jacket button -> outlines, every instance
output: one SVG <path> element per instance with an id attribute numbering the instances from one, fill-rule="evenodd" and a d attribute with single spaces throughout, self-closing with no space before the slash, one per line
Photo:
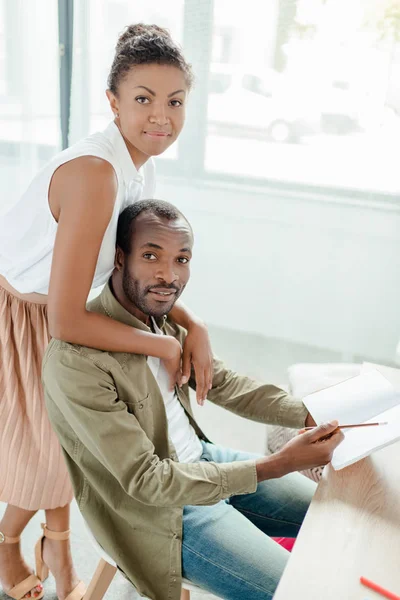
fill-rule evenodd
<path id="1" fill-rule="evenodd" d="M 143 404 L 140 404 L 139 407 L 141 410 L 143 408 Z"/>

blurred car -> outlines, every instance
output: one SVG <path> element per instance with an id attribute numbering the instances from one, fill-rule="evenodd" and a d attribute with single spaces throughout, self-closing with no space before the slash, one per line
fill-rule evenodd
<path id="1" fill-rule="evenodd" d="M 362 112 L 362 106 L 363 100 L 362 95 L 351 89 L 350 83 L 345 80 L 336 79 L 329 84 L 321 84 L 317 92 L 318 99 L 321 116 L 321 131 L 324 133 L 340 135 L 361 131 Z"/>
<path id="2" fill-rule="evenodd" d="M 356 99 L 347 91 L 334 86 L 319 88 L 317 81 L 313 87 L 291 79 L 271 69 L 263 70 L 262 74 L 229 65 L 212 65 L 209 76 L 208 117 L 210 129 L 218 133 L 265 138 L 278 143 L 299 142 L 303 137 L 319 133 L 334 133 L 338 134 L 349 133 L 360 129 L 359 124 Z"/>

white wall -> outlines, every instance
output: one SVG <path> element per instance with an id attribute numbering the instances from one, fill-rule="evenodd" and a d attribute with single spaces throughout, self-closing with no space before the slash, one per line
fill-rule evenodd
<path id="1" fill-rule="evenodd" d="M 192 266 L 192 278 L 183 299 L 208 322 L 222 327 L 260 333 L 267 336 L 337 351 L 347 360 L 360 355 L 384 361 L 393 360 L 400 333 L 400 202 L 374 202 L 373 197 L 368 201 L 322 197 L 311 200 L 309 196 L 298 194 L 282 195 L 278 192 L 267 192 L 265 188 L 256 189 L 167 178 L 159 182 L 156 197 L 172 202 L 182 210 L 192 223 L 196 235 L 195 255 Z"/>

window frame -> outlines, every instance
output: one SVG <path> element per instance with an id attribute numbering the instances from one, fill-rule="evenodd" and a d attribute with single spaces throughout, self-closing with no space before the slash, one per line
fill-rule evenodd
<path id="1" fill-rule="evenodd" d="M 62 149 L 68 148 L 69 143 L 69 130 L 71 106 L 72 63 L 73 57 L 73 28 L 74 0 L 58 0 L 58 20 L 59 42 L 60 78 L 59 77 L 60 93 L 60 122 Z"/>

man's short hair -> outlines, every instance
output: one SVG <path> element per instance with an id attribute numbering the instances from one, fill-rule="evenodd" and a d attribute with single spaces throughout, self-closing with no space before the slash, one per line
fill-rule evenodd
<path id="1" fill-rule="evenodd" d="M 173 221 L 181 218 L 186 221 L 191 229 L 191 227 L 185 216 L 174 206 L 168 202 L 160 200 L 141 200 L 130 205 L 120 214 L 118 222 L 116 244 L 125 254 L 130 254 L 131 250 L 132 235 L 132 231 L 135 219 L 143 212 L 148 212 L 168 221 Z"/>

